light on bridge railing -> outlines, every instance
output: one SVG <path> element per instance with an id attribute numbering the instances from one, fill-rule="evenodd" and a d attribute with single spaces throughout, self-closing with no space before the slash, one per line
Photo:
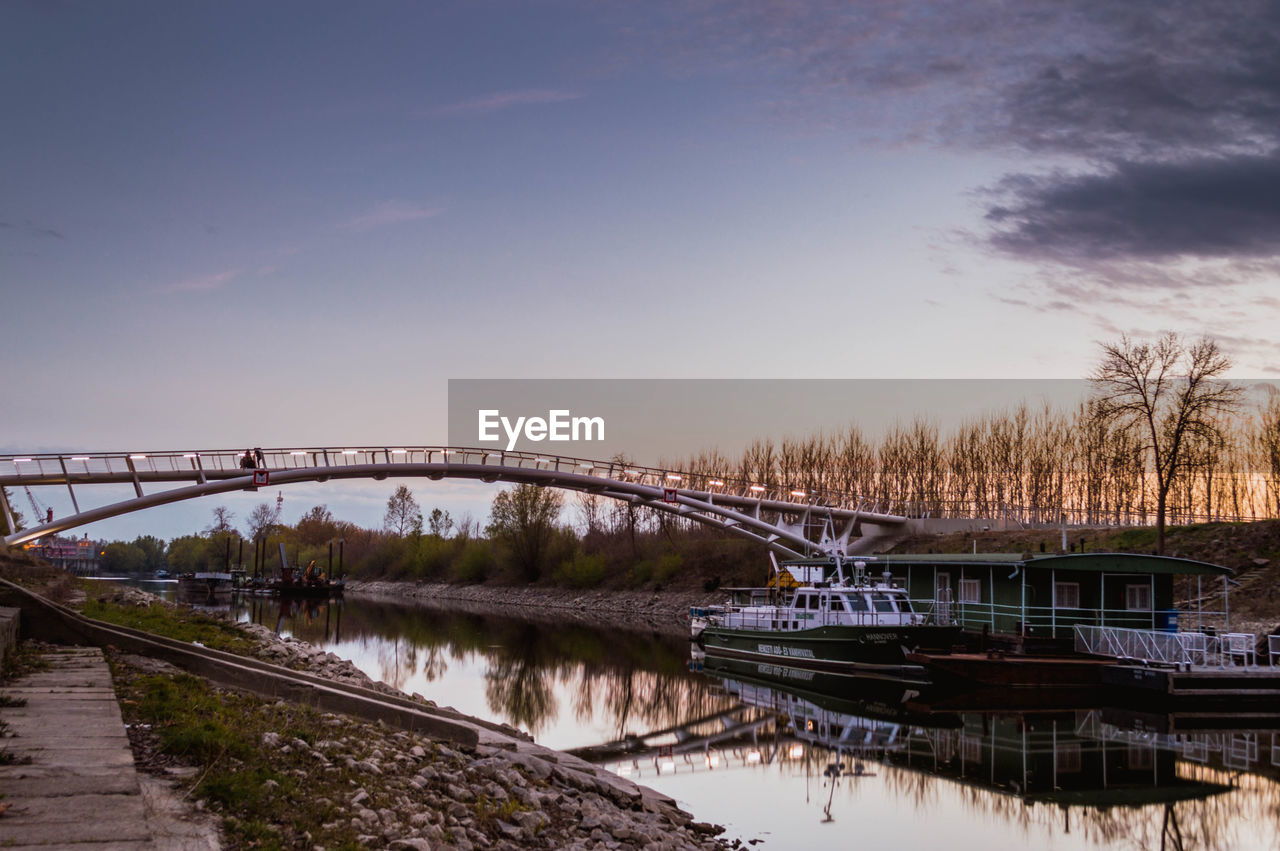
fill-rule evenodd
<path id="1" fill-rule="evenodd" d="M 724 486 L 724 482 L 720 480 L 712 480 L 708 482 L 708 486 L 716 487 L 720 487 Z"/>
<path id="2" fill-rule="evenodd" d="M 292 456 L 304 456 L 308 454 L 306 451 L 291 451 L 290 454 Z"/>
<path id="3" fill-rule="evenodd" d="M 29 458 L 12 458 L 12 463 L 16 464 L 25 462 L 29 462 L 33 459 Z"/>
<path id="4" fill-rule="evenodd" d="M 397 455 L 407 455 L 407 449 L 393 449 L 390 454 Z"/>
<path id="5" fill-rule="evenodd" d="M 580 463 L 579 466 L 585 469 L 589 470 L 594 469 L 594 465 L 590 463 Z"/>
<path id="6" fill-rule="evenodd" d="M 128 456 L 132 460 L 144 460 L 148 457 L 144 454 L 132 454 Z"/>
<path id="7" fill-rule="evenodd" d="M 750 750 L 747 755 L 747 762 L 750 764 L 756 764 L 760 762 L 762 757 L 759 750 Z"/>
<path id="8" fill-rule="evenodd" d="M 754 492 L 762 492 L 766 490 L 765 486 L 755 485 L 751 485 L 749 489 Z"/>
<path id="9" fill-rule="evenodd" d="M 806 496 L 806 492 L 802 490 L 793 490 L 789 493 L 793 496 L 802 498 Z"/>
<path id="10" fill-rule="evenodd" d="M 789 757 L 793 759 L 798 759 L 804 755 L 804 746 L 800 744 L 792 744 L 788 752 Z"/>
<path id="11" fill-rule="evenodd" d="M 74 456 L 69 459 L 75 461 L 87 461 L 91 459 L 87 456 Z"/>
<path id="12" fill-rule="evenodd" d="M 198 453 L 186 453 L 181 456 L 185 459 L 194 459 L 198 457 Z"/>
<path id="13" fill-rule="evenodd" d="M 672 473 L 666 473 L 666 479 L 673 481 L 682 481 L 682 476 L 678 474 Z"/>
<path id="14" fill-rule="evenodd" d="M 345 455 L 351 456 L 359 454 L 359 450 L 344 450 L 342 454 Z"/>

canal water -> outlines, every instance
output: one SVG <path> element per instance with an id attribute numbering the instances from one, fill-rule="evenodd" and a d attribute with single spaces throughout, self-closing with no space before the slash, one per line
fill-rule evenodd
<path id="1" fill-rule="evenodd" d="M 752 664 L 726 664 L 692 658 L 688 641 L 646 630 L 605 629 L 566 622 L 546 612 L 522 619 L 455 604 L 402 604 L 354 598 L 337 603 L 285 603 L 269 598 L 245 598 L 228 604 L 233 614 L 325 648 L 353 662 L 372 677 L 472 715 L 520 727 L 545 745 L 577 753 L 675 798 L 699 819 L 727 826 L 729 837 L 763 841 L 763 847 L 945 849 L 1198 849 L 1230 851 L 1280 848 L 1280 718 L 1245 721 L 1094 706 L 1019 707 L 1003 696 L 961 702 L 902 688 Z M 170 597 L 175 585 L 146 582 L 141 586 Z"/>

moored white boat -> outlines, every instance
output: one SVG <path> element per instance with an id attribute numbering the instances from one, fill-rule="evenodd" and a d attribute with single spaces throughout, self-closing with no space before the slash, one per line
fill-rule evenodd
<path id="1" fill-rule="evenodd" d="M 786 565 L 779 569 L 779 576 L 788 576 L 793 589 L 775 591 L 775 600 L 691 610 L 691 636 L 703 646 L 707 655 L 777 663 L 839 673 L 925 680 L 923 666 L 906 661 L 906 654 L 919 649 L 947 649 L 961 638 L 956 625 L 935 623 L 931 612 L 916 610 L 905 589 L 892 583 L 888 577 L 873 580 L 865 575 L 862 562 L 855 563 L 856 571 L 851 580 L 844 576 L 843 564 L 837 559 L 831 562 L 832 572 L 822 567 Z"/>

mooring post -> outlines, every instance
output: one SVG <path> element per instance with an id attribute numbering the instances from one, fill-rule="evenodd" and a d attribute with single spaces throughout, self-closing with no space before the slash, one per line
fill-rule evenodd
<path id="1" fill-rule="evenodd" d="M 339 542 L 339 578 L 345 580 L 344 559 L 344 549 L 345 539 L 340 537 Z"/>

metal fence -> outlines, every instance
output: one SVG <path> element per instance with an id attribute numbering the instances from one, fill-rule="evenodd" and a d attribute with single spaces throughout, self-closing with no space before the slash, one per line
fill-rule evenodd
<path id="1" fill-rule="evenodd" d="M 1214 668 L 1249 667 L 1257 665 L 1257 634 L 1247 633 L 1212 634 L 1200 632 L 1174 632 L 1080 625 L 1075 625 L 1075 650 L 1081 653 L 1183 667 L 1210 667 Z M 1268 663 L 1274 664 L 1280 653 L 1269 654 Z M 1270 646 L 1280 651 L 1273 641 Z"/>

